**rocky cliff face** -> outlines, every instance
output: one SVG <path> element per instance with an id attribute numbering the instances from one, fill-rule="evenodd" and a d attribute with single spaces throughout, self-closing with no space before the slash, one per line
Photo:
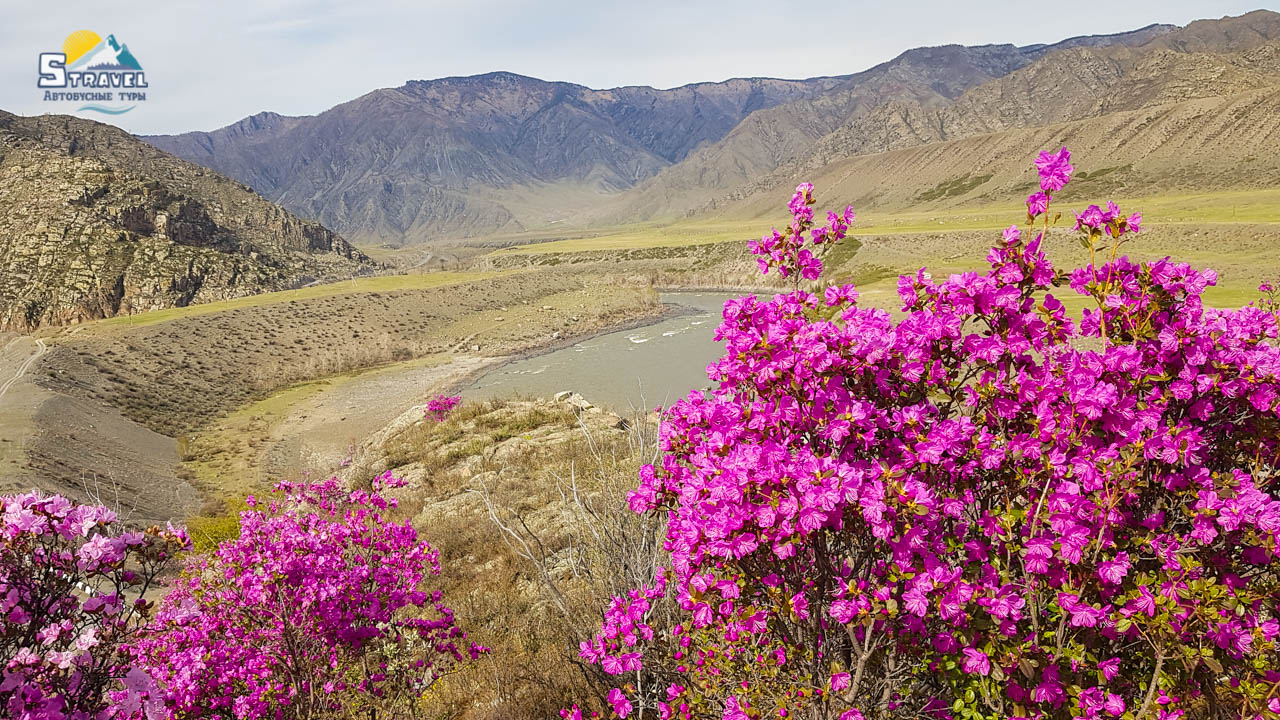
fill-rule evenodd
<path id="1" fill-rule="evenodd" d="M 318 279 L 345 277 L 372 270 L 375 264 L 345 241 L 319 224 L 301 220 L 241 184 L 158 151 L 114 127 L 66 116 L 19 117 L 0 111 L 0 329 L 24 330 L 217 300 L 296 286 Z"/>

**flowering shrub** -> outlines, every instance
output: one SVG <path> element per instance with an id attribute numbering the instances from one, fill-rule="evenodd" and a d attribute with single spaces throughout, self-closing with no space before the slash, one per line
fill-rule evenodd
<path id="1" fill-rule="evenodd" d="M 56 720 L 67 718 L 109 718 L 121 711 L 141 713 L 145 704 L 153 713 L 158 709 L 149 679 L 121 659 L 119 647 L 135 635 L 151 610 L 151 603 L 143 597 L 166 564 L 190 543 L 181 531 L 155 527 L 142 531 L 124 531 L 113 511 L 101 506 L 76 504 L 60 496 L 47 497 L 34 493 L 0 498 L 0 707 L 5 717 Z M 115 691 L 114 708 L 107 698 L 108 690 Z"/>
<path id="2" fill-rule="evenodd" d="M 1280 312 L 1280 279 L 1271 281 L 1267 281 L 1260 284 L 1259 289 L 1261 296 L 1259 302 L 1259 306 L 1265 310 L 1273 313 Z"/>
<path id="3" fill-rule="evenodd" d="M 375 481 L 373 491 L 342 491 L 335 478 L 319 484 L 282 483 L 271 501 L 248 499 L 250 509 L 241 514 L 239 537 L 222 543 L 212 555 L 193 557 L 181 579 L 163 601 L 152 626 L 130 647 L 137 664 L 156 679 L 171 715 L 192 718 L 239 718 L 355 716 L 409 717 L 416 698 L 468 656 L 474 659 L 484 648 L 464 644 L 466 635 L 454 624 L 453 612 L 425 584 L 439 569 L 437 556 L 408 523 L 395 523 L 384 515 L 397 505 L 378 491 L 400 483 L 386 474 Z"/>
<path id="4" fill-rule="evenodd" d="M 620 676 L 609 700 L 619 718 L 652 708 L 662 718 L 1159 718 L 1280 718 L 1277 463 L 1280 458 L 1280 363 L 1276 316 L 1257 306 L 1222 311 L 1203 307 L 1200 295 L 1216 276 L 1169 260 L 1134 262 L 1116 252 L 1141 226 L 1141 217 L 1094 206 L 1077 215 L 1076 231 L 1094 260 L 1068 273 L 1055 269 L 1042 248 L 1053 197 L 1071 178 L 1070 154 L 1064 149 L 1036 160 L 1042 188 L 1027 199 L 1027 225 L 1009 227 L 986 257 L 989 269 L 935 281 L 925 270 L 899 280 L 902 315 L 859 307 L 853 286 L 828 287 L 816 294 L 800 288 L 822 268 L 812 249 L 841 237 L 853 213 L 830 214 L 824 227 L 814 228 L 811 185 L 800 185 L 791 203 L 792 225 L 752 245 L 763 266 L 793 280 L 792 290 L 766 301 L 749 296 L 726 303 L 717 336 L 727 351 L 707 372 L 720 385 L 708 397 L 696 392 L 669 408 L 660 434 L 665 457 L 643 470 L 631 508 L 668 514 L 671 569 L 652 586 L 617 599 L 582 656 Z M 680 677 L 660 693 L 635 692 L 625 678 L 647 662 L 647 605 L 661 594 L 673 595 L 685 614 L 676 630 Z M 1056 292 L 1081 294 L 1092 307 L 1075 321 Z"/>
<path id="5" fill-rule="evenodd" d="M 461 402 L 461 396 L 446 396 L 441 393 L 427 403 L 425 411 L 425 415 L 439 422 L 443 421 L 454 408 Z"/>

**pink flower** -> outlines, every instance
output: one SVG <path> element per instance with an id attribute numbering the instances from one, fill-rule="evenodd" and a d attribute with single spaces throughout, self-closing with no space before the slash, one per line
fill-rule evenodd
<path id="1" fill-rule="evenodd" d="M 962 650 L 965 658 L 962 668 L 965 672 L 985 676 L 989 674 L 991 669 L 989 657 L 983 652 L 975 648 L 967 647 Z"/>
<path id="2" fill-rule="evenodd" d="M 1059 670 L 1056 666 L 1052 665 L 1043 669 L 1041 682 L 1032 690 L 1032 699 L 1037 702 L 1045 703 L 1057 708 L 1065 699 L 1066 695 L 1059 678 Z"/>
<path id="3" fill-rule="evenodd" d="M 1069 182 L 1073 167 L 1069 164 L 1070 152 L 1063 146 L 1057 153 L 1042 151 L 1035 162 L 1040 178 L 1041 189 L 1048 192 L 1057 192 Z"/>
<path id="4" fill-rule="evenodd" d="M 746 714 L 745 709 L 747 706 L 739 701 L 737 697 L 733 696 L 729 696 L 725 702 L 725 710 L 723 714 L 723 720 L 750 720 L 750 717 Z"/>
<path id="5" fill-rule="evenodd" d="M 807 619 L 809 615 L 808 609 L 809 605 L 808 601 L 804 593 L 795 593 L 791 599 L 791 606 L 797 617 L 802 620 Z"/>
<path id="6" fill-rule="evenodd" d="M 1111 584 L 1118 584 L 1123 580 L 1129 569 L 1129 558 L 1127 552 L 1121 552 L 1113 559 L 1100 563 L 1098 575 L 1105 582 Z"/>
<path id="7" fill-rule="evenodd" d="M 607 698 L 611 705 L 615 714 L 620 718 L 626 718 L 632 710 L 632 705 L 623 692 L 617 688 L 613 688 L 607 693 Z"/>
<path id="8" fill-rule="evenodd" d="M 1138 588 L 1138 597 L 1129 601 L 1129 607 L 1138 612 L 1144 613 L 1150 617 L 1154 617 L 1156 609 L 1154 596 L 1145 585 Z"/>
<path id="9" fill-rule="evenodd" d="M 461 397 L 457 396 L 452 396 L 438 395 L 426 404 L 425 414 L 438 422 L 443 421 L 447 416 L 461 401 Z"/>
<path id="10" fill-rule="evenodd" d="M 1048 204 L 1048 196 L 1042 191 L 1037 191 L 1028 196 L 1026 202 L 1028 210 L 1028 215 L 1033 217 L 1038 216 L 1046 212 Z"/>
<path id="11" fill-rule="evenodd" d="M 1076 213 L 1076 230 L 1081 230 L 1087 228 L 1096 229 L 1101 228 L 1105 221 L 1101 208 L 1096 205 L 1089 205 L 1083 213 Z"/>
<path id="12" fill-rule="evenodd" d="M 850 674 L 846 672 L 834 673 L 830 678 L 830 686 L 831 690 L 836 692 L 846 690 L 850 684 Z"/>

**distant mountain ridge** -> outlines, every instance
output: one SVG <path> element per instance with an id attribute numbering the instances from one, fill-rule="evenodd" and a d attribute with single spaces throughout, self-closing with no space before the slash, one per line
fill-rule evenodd
<path id="1" fill-rule="evenodd" d="M 818 94 L 836 85 L 841 78 L 816 78 L 808 80 L 739 79 L 666 90 L 632 86 L 601 91 L 567 83 L 547 82 L 502 71 L 479 76 L 410 82 L 398 88 L 376 90 L 314 117 L 294 118 L 264 112 L 213 132 L 143 138 L 153 145 L 246 182 L 267 197 L 360 240 L 427 240 L 450 234 L 520 228 L 510 209 L 475 190 L 567 182 L 605 194 L 620 191 L 683 158 L 697 145 L 716 140 L 756 109 Z"/>
<path id="2" fill-rule="evenodd" d="M 1107 115 L 1179 105 L 1212 98 L 1228 98 L 1251 91 L 1280 86 L 1280 14 L 1262 13 L 1212 24 L 1218 42 L 1206 45 L 1207 29 L 1194 23 L 1189 28 L 1200 41 L 1185 43 L 1178 32 L 1141 46 L 1074 47 L 1047 55 L 1025 67 L 969 91 L 947 104 L 894 100 L 857 113 L 770 171 L 723 184 L 689 181 L 687 177 L 705 173 L 698 157 L 668 170 L 619 199 L 610 216 L 632 220 L 729 208 L 750 195 L 792 187 L 850 159 L 968 138 L 988 137 L 990 146 L 1000 145 L 993 134 L 1030 130 L 1079 121 L 1097 121 L 1080 127 L 1108 127 Z M 1158 144 L 1187 141 L 1184 166 L 1164 164 L 1165 175 L 1183 189 L 1194 189 L 1185 179 L 1194 176 L 1196 161 L 1218 166 L 1225 157 L 1254 157 L 1277 122 L 1255 108 L 1249 112 L 1254 124 L 1237 123 L 1223 128 L 1227 135 L 1206 145 L 1194 138 L 1195 126 L 1155 132 L 1154 127 L 1139 126 L 1124 138 L 1125 144 L 1155 152 Z M 873 173 L 886 187 L 881 194 L 858 196 L 865 202 L 897 207 L 921 204 L 895 188 L 897 177 Z M 1262 177 L 1250 177 L 1257 167 L 1242 163 L 1233 170 L 1221 168 L 1212 178 L 1215 186 L 1264 184 Z M 963 158 L 980 173 L 995 159 L 989 151 L 978 151 Z M 1222 52 L 1178 51 L 1169 47 L 1217 47 Z M 972 194 L 947 195 L 949 203 L 964 203 Z M 1213 155 L 1196 158 L 1196 154 L 1213 146 Z M 1049 144 L 1066 142 L 1064 138 L 1044 140 Z M 991 185 L 971 188 L 989 193 Z M 958 174 L 938 180 L 958 180 Z M 1243 24 L 1249 32 L 1235 31 Z M 713 146 L 707 155 L 721 150 Z"/>
<path id="3" fill-rule="evenodd" d="M 569 218 L 582 222 L 632 222 L 701 212 L 790 180 L 796 171 L 817 169 L 856 156 L 992 132 L 1067 122 L 1147 106 L 1267 86 L 1273 81 L 1267 61 L 1235 57 L 1271 43 L 1279 34 L 1280 14 L 1259 10 L 1241 17 L 1196 21 L 1184 27 L 1154 24 L 1131 32 L 1071 38 L 1055 44 L 926 47 L 913 49 L 858 74 L 801 80 L 739 79 L 661 90 L 639 86 L 599 90 L 505 73 L 410 82 L 398 88 L 377 90 L 315 116 L 292 118 L 264 112 L 215 131 L 143 138 L 162 149 L 230 175 L 303 216 L 315 218 L 360 242 L 397 245 L 534 229 Z M 1189 72 L 1201 86 L 1179 85 L 1179 73 Z"/>
<path id="4" fill-rule="evenodd" d="M 335 279 L 372 271 L 376 265 L 343 239 L 318 224 L 300 219 L 239 183 L 159 151 L 115 127 L 68 116 L 50 115 L 25 118 L 0 111 L 0 330 L 27 331 L 41 326 L 64 324 L 283 289 L 324 278 Z"/>

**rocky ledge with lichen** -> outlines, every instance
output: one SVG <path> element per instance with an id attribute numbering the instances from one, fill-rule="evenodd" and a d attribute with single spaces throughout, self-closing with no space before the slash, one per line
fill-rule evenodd
<path id="1" fill-rule="evenodd" d="M 372 272 L 377 265 L 343 239 L 321 225 L 298 218 L 239 183 L 166 154 L 109 125 L 67 116 L 20 117 L 0 111 L 0 330 L 28 331 L 42 326 L 72 324 L 108 317 L 232 298 Z"/>

